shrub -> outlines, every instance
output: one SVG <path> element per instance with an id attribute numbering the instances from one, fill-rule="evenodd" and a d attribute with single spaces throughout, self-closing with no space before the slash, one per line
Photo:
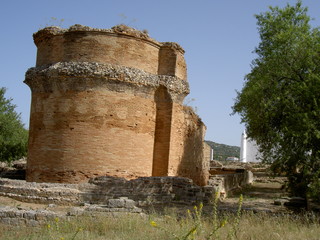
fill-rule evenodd
<path id="1" fill-rule="evenodd" d="M 27 151 L 27 147 L 28 131 L 24 127 L 21 121 L 20 115 L 15 110 L 16 106 L 11 103 L 12 99 L 6 99 L 4 95 L 5 95 L 6 89 L 4 88 L 0 88 L 0 161 L 5 161 L 10 162 L 14 160 L 18 159 L 26 155 Z"/>

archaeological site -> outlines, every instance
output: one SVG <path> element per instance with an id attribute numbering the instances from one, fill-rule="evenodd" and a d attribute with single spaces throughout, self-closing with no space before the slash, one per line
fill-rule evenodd
<path id="1" fill-rule="evenodd" d="M 142 207 L 159 204 L 181 204 L 210 203 L 217 191 L 222 197 L 235 190 L 252 182 L 252 173 L 244 169 L 227 169 L 221 166 L 210 168 L 210 157 L 211 148 L 204 141 L 206 127 L 192 108 L 184 105 L 183 101 L 190 91 L 187 79 L 187 67 L 184 57 L 184 50 L 177 43 L 156 41 L 145 33 L 120 24 L 110 29 L 98 29 L 75 24 L 67 29 L 56 27 L 47 27 L 36 32 L 33 36 L 37 51 L 36 66 L 29 69 L 26 73 L 25 82 L 30 88 L 32 93 L 30 118 L 28 154 L 26 168 L 18 164 L 16 168 L 8 170 L 0 167 L 0 197 L 7 197 L 24 202 L 47 204 L 84 206 L 88 210 L 140 212 Z M 0 211 L 0 220 L 13 221 L 11 217 L 25 220 L 25 216 L 32 216 L 28 220 L 37 221 L 36 213 L 29 214 L 10 209 Z"/>

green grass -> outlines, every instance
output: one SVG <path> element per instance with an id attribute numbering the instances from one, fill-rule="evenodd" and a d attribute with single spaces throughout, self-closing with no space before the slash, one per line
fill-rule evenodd
<path id="1" fill-rule="evenodd" d="M 263 214 L 243 213 L 238 219 L 236 214 L 216 214 L 216 221 L 213 221 L 215 215 L 214 210 L 210 213 L 202 213 L 198 206 L 197 212 L 193 210 L 183 216 L 176 211 L 168 209 L 165 215 L 161 215 L 153 214 L 145 216 L 131 214 L 114 217 L 110 216 L 85 216 L 72 218 L 69 221 L 65 220 L 56 219 L 41 226 L 36 227 L 16 226 L 0 225 L 0 239 L 13 240 L 45 240 L 50 239 L 61 240 L 84 239 L 88 240 L 93 239 L 98 240 L 102 239 L 107 240 L 160 240 L 183 239 L 205 240 L 206 239 L 243 239 L 272 240 L 287 239 L 293 240 L 306 239 L 313 240 L 320 239 L 320 229 L 319 218 L 313 214 L 287 215 L 273 215 Z M 215 238 L 208 238 L 213 229 L 217 227 Z M 192 231 L 187 238 L 182 238 Z M 196 231 L 191 230 L 197 225 Z M 202 215 L 197 217 L 198 213 Z M 239 222 L 238 226 L 235 224 Z"/>

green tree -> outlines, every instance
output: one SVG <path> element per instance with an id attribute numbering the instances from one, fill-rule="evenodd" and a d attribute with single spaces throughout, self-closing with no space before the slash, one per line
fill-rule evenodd
<path id="1" fill-rule="evenodd" d="M 320 34 L 318 28 L 312 28 L 310 24 L 310 18 L 307 14 L 308 9 L 302 6 L 302 2 L 298 1 L 293 7 L 288 4 L 285 8 L 270 7 L 269 11 L 256 15 L 258 28 L 261 40 L 255 51 L 257 58 L 252 62 L 251 71 L 245 78 L 243 89 L 237 95 L 233 109 L 233 113 L 239 113 L 242 121 L 246 126 L 248 137 L 256 140 L 265 161 L 273 162 L 273 169 L 287 174 L 289 182 L 288 186 L 294 195 L 318 197 L 320 190 L 319 186 L 320 168 Z"/>
<path id="2" fill-rule="evenodd" d="M 0 88 L 0 161 L 5 161 L 9 162 L 20 158 L 26 156 L 27 148 L 28 131 L 24 127 L 22 123 L 20 118 L 20 114 L 17 114 L 15 111 L 16 106 L 11 103 L 12 99 L 6 99 L 4 95 L 5 95 L 6 89 L 4 88 Z"/>

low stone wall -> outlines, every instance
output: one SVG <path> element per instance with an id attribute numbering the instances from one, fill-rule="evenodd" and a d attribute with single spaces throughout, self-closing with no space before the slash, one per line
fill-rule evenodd
<path id="1" fill-rule="evenodd" d="M 253 176 L 252 172 L 245 169 L 235 168 L 226 168 L 222 167 L 220 168 L 212 168 L 210 171 L 211 176 L 210 177 L 209 184 L 216 187 L 220 193 L 220 197 L 225 197 L 235 191 L 243 187 L 252 183 L 253 181 Z"/>
<path id="2" fill-rule="evenodd" d="M 78 189 L 78 184 L 62 184 L 40 183 L 27 182 L 24 180 L 15 180 L 2 178 L 0 181 L 0 196 L 9 197 L 20 201 L 34 203 L 41 203 L 48 204 L 52 203 L 62 205 L 76 205 L 82 203 L 79 196 L 81 192 Z"/>
<path id="3" fill-rule="evenodd" d="M 34 226 L 40 224 L 42 224 L 49 220 L 53 220 L 55 218 L 63 218 L 64 216 L 54 212 L 46 210 L 30 210 L 20 209 L 8 207 L 0 207 L 0 223 L 4 224 L 13 225 L 22 225 L 24 224 Z"/>
<path id="4" fill-rule="evenodd" d="M 10 197 L 14 199 L 26 202 L 65 205 L 102 204 L 107 204 L 110 199 L 116 199 L 122 197 L 126 197 L 135 201 L 138 206 L 146 206 L 154 204 L 193 204 L 201 202 L 208 203 L 213 199 L 214 193 L 219 189 L 214 186 L 207 186 L 201 187 L 194 184 L 191 179 L 179 177 L 146 177 L 129 180 L 123 178 L 109 177 L 100 177 L 91 179 L 89 183 L 77 184 L 41 183 L 27 182 L 23 180 L 0 179 L 0 196 Z"/>
<path id="5" fill-rule="evenodd" d="M 144 214 L 141 208 L 136 207 L 136 202 L 126 197 L 122 197 L 118 199 L 110 199 L 103 205 L 88 204 L 84 204 L 83 206 L 60 209 L 59 211 L 53 209 L 57 206 L 54 204 L 49 204 L 47 207 L 51 210 L 43 209 L 28 209 L 20 207 L 7 207 L 9 206 L 0 207 L 0 223 L 4 224 L 13 225 L 28 225 L 35 226 L 41 224 L 47 223 L 49 221 L 58 221 L 62 219 L 68 219 L 75 216 L 86 215 L 94 216 L 103 214 L 107 216 L 110 215 L 114 216 L 122 214 L 137 214 L 144 215 Z"/>
<path id="6" fill-rule="evenodd" d="M 9 169 L 0 169 L 0 178 L 4 178 L 15 179 L 24 180 L 26 177 L 26 171 L 22 169 L 16 169 L 13 168 Z"/>
<path id="7" fill-rule="evenodd" d="M 211 201 L 212 197 L 216 190 L 216 188 L 212 186 L 206 186 L 202 187 L 195 185 L 191 179 L 179 177 L 147 177 L 139 178 L 128 181 L 122 178 L 104 177 L 98 177 L 90 181 L 91 185 L 85 188 L 85 193 L 83 197 L 84 202 L 97 203 L 102 203 L 111 196 L 115 198 L 122 196 L 126 196 L 138 202 L 139 207 L 151 204 L 168 204 L 173 203 L 194 204 L 198 202 L 207 203 Z"/>
<path id="8" fill-rule="evenodd" d="M 0 162 L 0 178 L 7 178 L 14 179 L 25 180 L 26 176 L 26 158 L 22 158 L 22 159 L 14 161 L 9 164 L 8 162 Z"/>
<path id="9" fill-rule="evenodd" d="M 63 205 L 78 206 L 70 208 L 71 211 L 60 213 L 44 210 L 34 210 L 4 207 L 0 207 L 0 222 L 5 224 L 16 225 L 23 224 L 34 225 L 41 224 L 47 221 L 56 218 L 63 218 L 87 214 L 91 215 L 94 214 L 134 213 L 142 213 L 142 208 L 151 206 L 194 205 L 202 201 L 206 205 L 214 200 L 214 195 L 217 190 L 222 198 L 239 187 L 249 184 L 252 179 L 252 173 L 245 170 L 227 174 L 212 175 L 209 181 L 209 185 L 202 187 L 195 185 L 191 179 L 179 177 L 144 177 L 131 180 L 115 177 L 99 177 L 91 179 L 88 183 L 77 184 L 43 183 L 27 182 L 24 180 L 17 180 L 0 178 L 0 196 L 9 197 L 23 202 L 38 203 L 52 205 Z"/>

